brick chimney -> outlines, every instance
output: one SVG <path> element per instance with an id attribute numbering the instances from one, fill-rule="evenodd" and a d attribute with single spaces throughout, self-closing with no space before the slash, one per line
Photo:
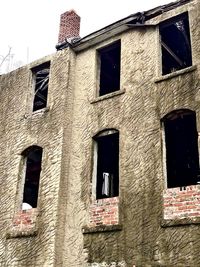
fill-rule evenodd
<path id="1" fill-rule="evenodd" d="M 58 43 L 61 43 L 68 39 L 69 39 L 69 41 L 74 38 L 79 38 L 80 26 L 80 16 L 78 16 L 74 10 L 71 10 L 61 14 L 60 19 L 60 26 L 58 39 Z"/>

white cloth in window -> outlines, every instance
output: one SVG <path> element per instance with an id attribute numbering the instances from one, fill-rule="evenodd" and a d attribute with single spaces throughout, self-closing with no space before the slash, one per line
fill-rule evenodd
<path id="1" fill-rule="evenodd" d="M 103 172 L 103 180 L 102 191 L 102 195 L 109 196 L 109 195 L 110 191 L 109 193 L 110 183 L 110 174 L 105 172 Z"/>
<path id="2" fill-rule="evenodd" d="M 22 205 L 22 210 L 25 210 L 32 209 L 32 206 L 29 204 L 24 202 Z"/>

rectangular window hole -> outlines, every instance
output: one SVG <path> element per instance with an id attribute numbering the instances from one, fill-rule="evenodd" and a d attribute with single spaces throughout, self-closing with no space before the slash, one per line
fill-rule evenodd
<path id="1" fill-rule="evenodd" d="M 120 70 L 121 50 L 121 43 L 122 42 L 118 41 L 114 43 L 113 44 L 106 47 L 98 50 L 99 59 L 100 67 L 100 75 L 99 80 L 100 78 L 99 92 L 99 96 L 102 96 L 106 94 L 120 90 Z"/>
<path id="2" fill-rule="evenodd" d="M 36 111 L 45 108 L 47 105 L 48 87 L 49 80 L 50 62 L 49 62 L 47 63 L 46 63 L 36 67 L 37 68 L 32 69 L 33 74 L 35 78 L 34 99 L 33 102 L 33 111 Z"/>
<path id="3" fill-rule="evenodd" d="M 166 148 L 166 156 L 167 178 L 167 182 L 168 188 L 180 187 L 181 192 L 187 188 L 184 187 L 191 185 L 196 185 L 199 180 L 199 164 L 198 141 L 198 136 L 196 124 L 196 112 L 189 110 L 184 109 L 180 110 L 176 110 L 171 112 L 164 117 L 165 140 Z"/>
<path id="4" fill-rule="evenodd" d="M 188 67 L 192 65 L 192 59 L 191 46 L 190 33 L 189 24 L 188 13 L 184 13 L 173 18 L 163 22 L 160 25 L 160 37 L 161 41 L 162 61 L 162 74 L 165 75 Z"/>

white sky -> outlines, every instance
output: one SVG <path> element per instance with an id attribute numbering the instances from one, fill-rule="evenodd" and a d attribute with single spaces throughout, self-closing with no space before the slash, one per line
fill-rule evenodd
<path id="1" fill-rule="evenodd" d="M 25 64 L 56 51 L 54 46 L 57 44 L 60 16 L 63 13 L 68 10 L 73 9 L 81 16 L 81 30 L 80 35 L 82 37 L 118 20 L 137 12 L 141 11 L 145 11 L 154 7 L 172 2 L 174 0 L 103 0 L 99 1 L 91 0 L 1 0 L 0 15 L 0 34 L 1 38 L 0 47 L 0 63 L 3 55 L 8 52 L 9 47 L 11 47 L 12 60 L 16 64 L 21 60 Z"/>

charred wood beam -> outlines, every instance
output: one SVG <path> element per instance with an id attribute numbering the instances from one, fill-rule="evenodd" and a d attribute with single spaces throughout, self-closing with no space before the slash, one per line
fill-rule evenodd
<path id="1" fill-rule="evenodd" d="M 170 46 L 167 46 L 162 40 L 161 43 L 164 48 L 175 60 L 182 68 L 184 65 L 183 61 L 173 52 L 175 51 L 173 51 L 168 47 Z"/>

